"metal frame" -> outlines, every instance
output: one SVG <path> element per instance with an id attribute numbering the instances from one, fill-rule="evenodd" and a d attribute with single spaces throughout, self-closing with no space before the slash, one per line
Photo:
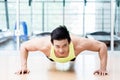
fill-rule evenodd
<path id="1" fill-rule="evenodd" d="M 8 30 L 9 28 L 9 16 L 8 9 L 8 5 L 7 0 L 5 0 L 5 7 L 6 19 L 6 24 Z"/>

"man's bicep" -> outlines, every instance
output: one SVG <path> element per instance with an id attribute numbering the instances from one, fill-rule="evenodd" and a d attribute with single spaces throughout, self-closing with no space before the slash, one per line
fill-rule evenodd
<path id="1" fill-rule="evenodd" d="M 36 49 L 36 41 L 30 40 L 28 41 L 27 41 L 21 44 L 21 48 L 24 48 L 29 51 L 32 51 Z"/>

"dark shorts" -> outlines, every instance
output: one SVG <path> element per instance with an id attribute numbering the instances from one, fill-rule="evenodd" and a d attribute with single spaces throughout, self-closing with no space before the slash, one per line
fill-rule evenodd
<path id="1" fill-rule="evenodd" d="M 48 57 L 47 57 L 49 60 L 54 62 L 54 60 Z M 76 58 L 74 58 L 69 61 L 75 61 Z"/>

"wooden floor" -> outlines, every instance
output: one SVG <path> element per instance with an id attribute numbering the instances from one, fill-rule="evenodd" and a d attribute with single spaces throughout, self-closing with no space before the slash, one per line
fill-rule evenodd
<path id="1" fill-rule="evenodd" d="M 82 54 L 78 56 L 74 64 L 74 70 L 66 71 L 59 71 L 55 69 L 55 63 L 48 60 L 42 53 L 38 52 L 30 53 L 30 55 L 28 59 L 28 66 L 30 70 L 30 74 L 26 75 L 18 75 L 14 74 L 16 71 L 20 69 L 20 63 L 19 52 L 15 51 L 0 51 L 0 80 L 119 80 L 120 78 L 120 52 L 109 52 L 108 61 L 108 67 L 107 67 L 109 74 L 108 76 L 103 76 L 103 77 L 95 75 L 93 75 L 93 72 L 97 69 L 99 68 L 99 59 L 97 53 L 93 52 L 86 51 L 81 53 Z"/>

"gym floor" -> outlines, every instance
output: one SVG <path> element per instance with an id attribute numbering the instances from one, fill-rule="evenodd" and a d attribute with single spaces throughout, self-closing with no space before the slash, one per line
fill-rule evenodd
<path id="1" fill-rule="evenodd" d="M 72 70 L 68 71 L 60 71 L 56 70 L 55 65 L 55 63 L 50 61 L 41 53 L 36 51 L 37 52 L 32 52 L 28 53 L 30 54 L 28 58 L 28 67 L 30 71 L 30 73 L 25 75 L 16 75 L 15 72 L 20 69 L 20 58 L 19 53 L 18 51 L 10 50 L 8 51 L 0 51 L 0 79 L 3 80 L 119 80 L 120 78 L 120 63 L 119 65 L 120 57 L 120 52 L 108 52 L 108 64 L 107 68 L 109 75 L 105 76 L 103 76 L 93 75 L 93 72 L 99 68 L 99 58 L 97 53 L 95 52 L 85 51 L 83 52 L 77 57 L 75 63 L 74 61 L 74 66 Z"/>

